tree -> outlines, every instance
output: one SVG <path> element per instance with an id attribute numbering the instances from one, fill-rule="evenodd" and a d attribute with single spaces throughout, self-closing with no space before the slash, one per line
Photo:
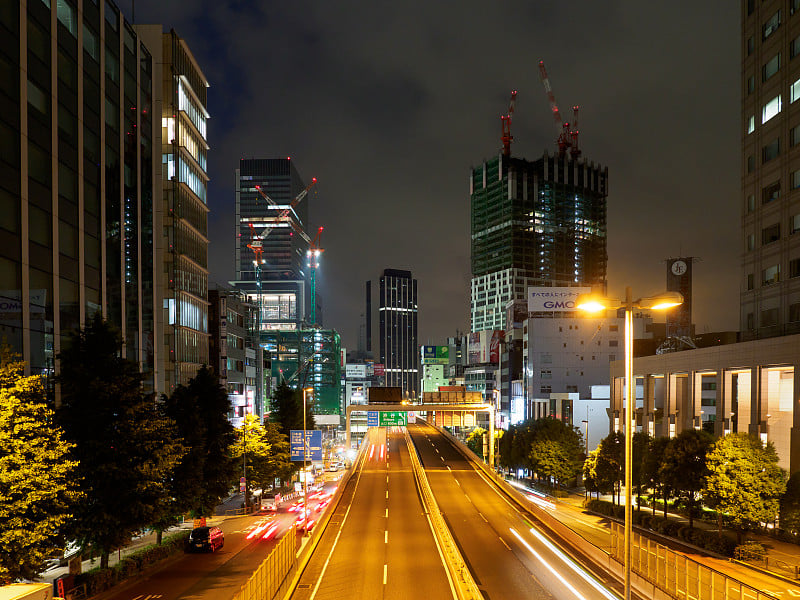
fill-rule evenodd
<path id="1" fill-rule="evenodd" d="M 723 513 L 737 532 L 738 544 L 742 541 L 743 531 L 774 520 L 779 510 L 779 499 L 786 489 L 785 473 L 778 465 L 778 456 L 771 441 L 765 447 L 758 437 L 752 434 L 738 433 L 719 438 L 708 453 L 706 459 L 708 471 L 703 492 L 704 502 L 718 512 L 718 525 L 721 533 Z"/>
<path id="2" fill-rule="evenodd" d="M 624 434 L 620 432 L 615 432 L 603 439 L 598 446 L 596 460 L 594 477 L 603 493 L 610 490 L 616 491 L 618 505 L 622 476 L 624 472 L 625 461 L 624 450 Z"/>
<path id="3" fill-rule="evenodd" d="M 234 429 L 227 417 L 232 407 L 225 387 L 220 385 L 218 376 L 207 366 L 203 366 L 186 386 L 178 386 L 169 397 L 163 399 L 164 411 L 176 423 L 179 434 L 185 441 L 188 451 L 177 467 L 174 478 L 175 495 L 181 512 L 188 512 L 197 517 L 212 515 L 215 508 L 230 490 L 231 480 L 237 469 L 237 464 L 230 454 L 230 448 L 235 439 Z"/>
<path id="4" fill-rule="evenodd" d="M 780 500 L 780 526 L 783 530 L 796 535 L 800 532 L 800 472 L 795 472 L 788 480 L 785 491 Z"/>
<path id="5" fill-rule="evenodd" d="M 478 456 L 482 459 L 485 459 L 484 452 L 484 436 L 488 434 L 487 430 L 480 427 L 475 427 L 469 434 L 466 440 L 466 445 Z"/>
<path id="6" fill-rule="evenodd" d="M 637 432 L 633 433 L 632 446 L 633 455 L 632 460 L 632 473 L 631 471 L 632 484 L 636 490 L 637 506 L 637 511 L 640 511 L 642 491 L 648 486 L 649 482 L 646 471 L 646 462 L 649 450 L 651 438 L 649 434 L 645 432 Z"/>
<path id="7" fill-rule="evenodd" d="M 505 469 L 516 469 L 516 465 L 512 461 L 512 452 L 513 442 L 517 429 L 517 425 L 510 425 L 509 428 L 500 439 L 498 445 L 498 464 Z"/>
<path id="8" fill-rule="evenodd" d="M 57 379 L 61 386 L 61 405 L 57 412 L 58 421 L 65 431 L 65 437 L 75 445 L 74 455 L 80 463 L 78 469 L 83 497 L 76 507 L 73 522 L 73 534 L 82 545 L 90 544 L 101 553 L 101 566 L 108 566 L 108 553 L 129 541 L 131 535 L 161 518 L 165 498 L 169 492 L 166 482 L 185 451 L 178 438 L 174 423 L 160 413 L 153 398 L 143 394 L 137 363 L 121 357 L 122 343 L 120 333 L 97 314 L 85 329 L 72 334 L 64 340 L 64 350 L 59 355 L 61 369 Z"/>
<path id="9" fill-rule="evenodd" d="M 242 455 L 245 454 L 247 466 L 247 481 L 263 488 L 271 487 L 276 477 L 284 478 L 290 474 L 292 469 L 288 439 L 280 431 L 275 423 L 261 424 L 257 416 L 253 415 L 247 415 L 242 426 L 235 430 L 235 439 L 229 451 L 237 466 L 242 463 Z"/>
<path id="10" fill-rule="evenodd" d="M 289 387 L 285 381 L 281 381 L 273 393 L 270 405 L 269 421 L 277 424 L 281 432 L 289 438 L 291 430 L 303 430 L 303 407 L 302 390 L 295 390 Z M 306 430 L 315 429 L 315 422 L 310 403 L 306 407 Z"/>
<path id="11" fill-rule="evenodd" d="M 708 471 L 705 459 L 708 451 L 713 443 L 713 437 L 705 431 L 694 429 L 686 429 L 671 440 L 670 444 L 666 447 L 659 473 L 661 478 L 681 497 L 686 500 L 689 514 L 689 528 L 693 527 L 694 510 L 700 493 L 703 489 Z"/>
<path id="12" fill-rule="evenodd" d="M 62 430 L 53 424 L 53 413 L 46 405 L 45 392 L 39 376 L 23 377 L 24 364 L 6 346 L 0 350 L 0 535 L 0 585 L 20 579 L 35 579 L 43 570 L 45 560 L 65 545 L 64 528 L 71 515 L 71 508 L 79 496 L 76 474 L 77 462 L 69 457 L 72 446 L 64 440 Z"/>
<path id="13" fill-rule="evenodd" d="M 670 486 L 660 478 L 660 468 L 663 461 L 664 453 L 670 442 L 670 439 L 665 437 L 654 437 L 649 440 L 648 451 L 645 455 L 642 467 L 642 479 L 653 492 L 652 514 L 655 515 L 656 504 L 655 499 L 660 491 L 663 500 L 664 519 L 667 519 L 667 502 L 672 493 Z"/>
<path id="14" fill-rule="evenodd" d="M 581 471 L 581 458 L 583 454 L 583 446 L 580 434 L 577 428 L 569 426 L 559 419 L 547 417 L 535 421 L 531 427 L 532 439 L 528 454 L 528 460 L 531 467 L 538 474 L 555 481 L 557 485 L 575 477 Z"/>

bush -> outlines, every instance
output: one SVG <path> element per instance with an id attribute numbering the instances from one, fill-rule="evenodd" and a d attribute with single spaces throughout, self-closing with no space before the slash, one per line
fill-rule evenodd
<path id="1" fill-rule="evenodd" d="M 147 546 L 127 556 L 112 567 L 104 569 L 96 568 L 76 576 L 75 582 L 76 586 L 86 585 L 88 595 L 94 595 L 102 592 L 125 580 L 136 576 L 146 569 L 170 556 L 184 551 L 188 540 L 189 532 L 181 532 L 163 539 L 161 546 L 153 545 Z"/>
<path id="2" fill-rule="evenodd" d="M 757 542 L 752 541 L 748 541 L 743 544 L 735 547 L 734 554 L 734 558 L 741 561 L 764 561 L 765 549 L 763 545 Z"/>

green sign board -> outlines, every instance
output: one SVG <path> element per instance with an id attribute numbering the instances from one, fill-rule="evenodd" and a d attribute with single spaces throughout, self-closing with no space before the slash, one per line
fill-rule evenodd
<path id="1" fill-rule="evenodd" d="M 386 412 L 382 411 L 377 414 L 379 414 L 379 426 L 407 426 L 407 412 Z"/>

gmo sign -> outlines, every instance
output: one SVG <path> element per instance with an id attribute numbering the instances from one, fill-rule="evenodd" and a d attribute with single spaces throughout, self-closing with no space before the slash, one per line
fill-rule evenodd
<path id="1" fill-rule="evenodd" d="M 591 288 L 587 287 L 528 287 L 528 312 L 551 312 L 558 311 L 575 310 L 575 302 L 578 295 L 583 294 L 587 294 L 591 292 Z"/>

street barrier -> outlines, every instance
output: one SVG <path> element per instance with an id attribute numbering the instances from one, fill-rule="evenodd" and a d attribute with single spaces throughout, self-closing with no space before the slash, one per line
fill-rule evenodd
<path id="1" fill-rule="evenodd" d="M 296 556 L 295 552 L 296 542 L 295 528 L 291 527 L 247 581 L 234 596 L 232 600 L 271 600 L 284 591 L 289 582 L 289 574 L 296 565 Z"/>
<path id="2" fill-rule="evenodd" d="M 674 598 L 691 598 L 699 600 L 770 600 L 778 598 L 778 596 L 759 590 L 693 560 L 682 554 L 677 553 L 645 536 L 633 530 L 631 541 L 631 570 Z M 622 523 L 611 522 L 611 552 L 615 560 L 622 562 L 624 558 L 624 527 Z"/>
<path id="3" fill-rule="evenodd" d="M 454 585 L 459 600 L 482 600 L 483 597 L 466 564 L 438 507 L 415 447 L 406 429 L 405 436 L 411 458 L 412 466 L 424 507 L 427 513 L 436 539 L 442 551 L 451 580 Z"/>

